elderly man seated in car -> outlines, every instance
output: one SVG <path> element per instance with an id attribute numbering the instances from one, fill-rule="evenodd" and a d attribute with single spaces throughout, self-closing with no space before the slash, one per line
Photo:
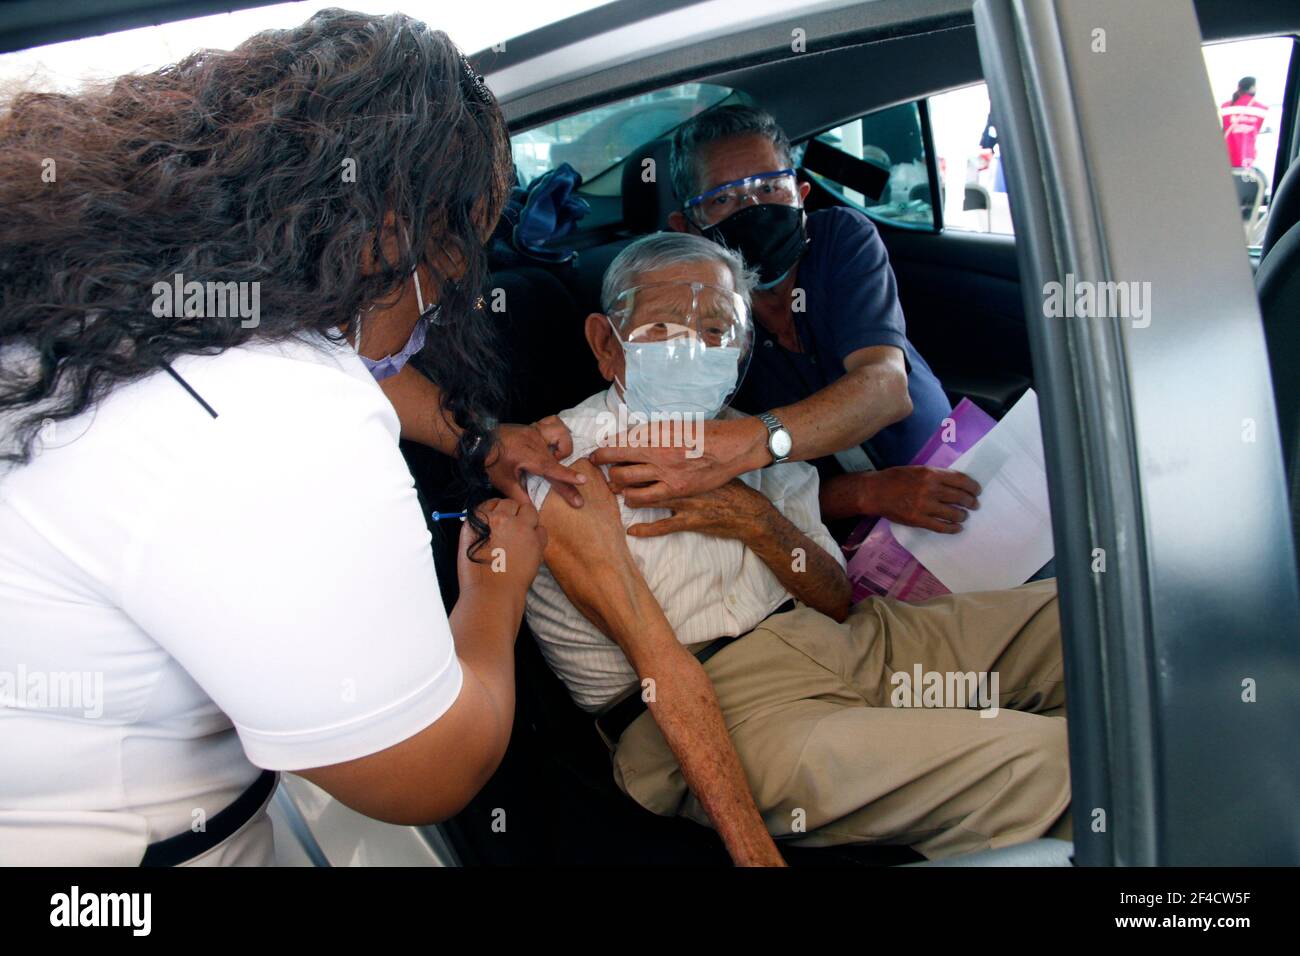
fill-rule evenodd
<path id="1" fill-rule="evenodd" d="M 756 339 L 752 365 L 734 404 L 754 415 L 709 424 L 707 453 L 685 460 L 677 449 L 611 447 L 596 457 L 596 464 L 612 465 L 616 487 L 624 478 L 623 466 L 647 465 L 638 470 L 652 479 L 628 494 L 636 505 L 658 505 L 666 498 L 705 491 L 778 457 L 812 462 L 822 478 L 820 501 L 823 517 L 841 540 L 865 514 L 946 534 L 959 534 L 982 489 L 972 478 L 954 470 L 909 464 L 915 455 L 953 411 L 941 383 L 910 340 L 888 254 L 872 221 L 861 211 L 841 205 L 809 213 L 804 206 L 811 184 L 798 181 L 794 147 L 774 118 L 757 108 L 735 104 L 706 109 L 679 128 L 673 138 L 669 172 L 680 207 L 667 218 L 671 229 L 700 236 L 739 252 L 758 274 L 751 304 Z"/>
<path id="2" fill-rule="evenodd" d="M 753 279 L 735 253 L 695 235 L 663 233 L 636 240 L 615 259 L 604 278 L 601 312 L 586 318 L 585 334 L 609 389 L 560 414 L 574 436 L 573 466 L 588 476 L 582 508 L 574 508 L 538 477 L 528 486 L 549 535 L 544 566 L 527 597 L 527 616 L 546 658 L 611 746 L 614 779 L 626 793 L 653 813 L 683 815 L 715 828 L 738 865 L 780 864 L 777 840 L 814 845 L 849 843 L 907 844 L 931 858 L 1070 833 L 1065 703 L 1055 582 L 1046 580 L 1005 592 L 945 596 L 919 607 L 874 597 L 852 608 L 842 557 L 820 518 L 817 471 L 805 462 L 786 462 L 740 475 L 714 490 L 647 508 L 629 507 L 585 456 L 611 440 L 679 441 L 689 447 L 693 425 L 739 416 L 725 406 L 744 372 L 752 339 L 748 302 Z M 971 677 L 960 700 L 933 694 L 934 675 Z"/>

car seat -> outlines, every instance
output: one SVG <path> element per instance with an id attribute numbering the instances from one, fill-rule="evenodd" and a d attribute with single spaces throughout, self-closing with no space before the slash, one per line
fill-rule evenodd
<path id="1" fill-rule="evenodd" d="M 1293 540 L 1300 542 L 1300 391 L 1300 377 L 1296 370 L 1300 365 L 1300 161 L 1291 165 L 1278 187 L 1265 241 L 1264 253 L 1255 277 L 1272 379 L 1287 491 L 1290 499 Z"/>

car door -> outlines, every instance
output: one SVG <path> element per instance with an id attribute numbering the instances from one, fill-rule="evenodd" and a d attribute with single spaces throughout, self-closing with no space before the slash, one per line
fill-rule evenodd
<path id="1" fill-rule="evenodd" d="M 1292 864 L 1300 861 L 1295 795 L 1300 792 L 1300 764 L 1290 758 L 1300 720 L 1300 656 L 1294 552 L 1267 354 L 1233 185 L 1223 174 L 1221 130 L 1206 77 L 1196 13 L 1190 0 L 1135 5 L 1127 0 L 977 0 L 975 21 L 1011 188 L 1023 297 L 1042 413 L 1066 651 L 1076 859 L 1080 864 Z M 1129 306 L 1058 315 L 1061 289 L 1118 282 L 1147 293 L 1145 315 Z M 1162 174 L 1159 184 L 1134 172 L 1135 155 Z M 1148 103 L 1159 104 L 1159 122 L 1153 122 Z"/>

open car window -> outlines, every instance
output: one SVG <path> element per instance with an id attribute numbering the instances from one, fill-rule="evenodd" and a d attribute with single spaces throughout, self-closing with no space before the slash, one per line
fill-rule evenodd
<path id="1" fill-rule="evenodd" d="M 1268 222 L 1285 104 L 1287 78 L 1295 43 L 1290 37 L 1264 37 L 1205 45 L 1203 54 L 1241 212 L 1244 238 L 1249 248 L 1260 249 Z M 1250 92 L 1242 92 L 1241 85 L 1250 80 Z"/>
<path id="2" fill-rule="evenodd" d="M 816 140 L 842 156 L 871 164 L 889 173 L 882 192 L 874 196 L 836 179 L 834 173 L 812 168 L 811 160 L 805 159 L 805 166 L 818 182 L 845 203 L 862 210 L 871 218 L 905 228 L 929 230 L 936 225 L 921 114 L 917 102 L 912 102 L 874 112 L 818 135 Z"/>
<path id="3" fill-rule="evenodd" d="M 1265 37 L 1206 44 L 1203 53 L 1210 87 L 1224 139 L 1226 155 L 1241 206 L 1244 240 L 1249 247 L 1259 248 L 1267 223 L 1287 79 L 1294 43 L 1290 37 Z M 928 102 L 932 133 L 945 195 L 943 213 L 944 228 L 1009 235 L 1013 233 L 1001 148 L 986 85 L 981 83 L 929 97 Z M 1238 90 L 1242 82 L 1253 79 L 1253 94 Z"/>

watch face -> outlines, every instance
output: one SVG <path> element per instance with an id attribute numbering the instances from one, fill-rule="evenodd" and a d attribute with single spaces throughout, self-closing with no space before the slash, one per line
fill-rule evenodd
<path id="1" fill-rule="evenodd" d="M 776 430 L 770 435 L 769 444 L 771 450 L 775 458 L 784 458 L 789 454 L 792 448 L 792 440 L 789 433 L 786 429 L 782 428 Z"/>

